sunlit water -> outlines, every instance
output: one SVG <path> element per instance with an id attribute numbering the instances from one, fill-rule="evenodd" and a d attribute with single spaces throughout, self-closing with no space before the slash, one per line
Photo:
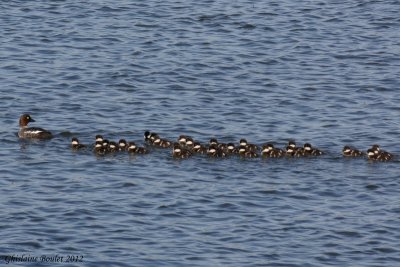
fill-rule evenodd
<path id="1" fill-rule="evenodd" d="M 340 150 L 347 143 L 365 151 L 373 143 L 400 156 L 399 130 L 400 24 L 400 5 L 397 1 L 280 1 L 130 1 L 5 1 L 0 4 L 0 115 L 1 165 L 0 196 L 1 262 L 10 255 L 83 256 L 83 262 L 55 264 L 66 266 L 397 266 L 400 261 L 400 217 L 399 162 L 372 163 L 364 159 L 343 159 Z M 125 154 L 97 158 L 91 151 L 75 153 L 69 149 L 70 137 L 77 136 L 83 143 L 92 144 L 96 134 L 102 134 L 112 140 L 123 138 L 142 144 L 144 130 L 156 131 L 163 137 L 174 140 L 183 133 L 205 142 L 212 136 L 226 142 L 236 142 L 243 137 L 253 143 L 271 142 L 282 148 L 290 138 L 300 143 L 309 142 L 327 152 L 323 157 L 302 159 L 242 160 L 235 157 L 223 160 L 213 160 L 200 156 L 182 161 L 172 159 L 170 150 L 155 150 L 144 156 L 131 157 Z M 33 125 L 51 130 L 57 136 L 50 141 L 23 141 L 16 137 L 18 116 L 28 111 L 36 121 Z M 44 266 L 40 262 L 20 266 Z"/>

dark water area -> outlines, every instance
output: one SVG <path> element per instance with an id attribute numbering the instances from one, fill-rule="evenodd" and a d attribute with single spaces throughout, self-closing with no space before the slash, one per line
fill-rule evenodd
<path id="1" fill-rule="evenodd" d="M 3 1 L 0 5 L 0 144 L 0 226 L 2 237 L 0 243 L 1 266 L 11 256 L 39 257 L 38 262 L 10 262 L 9 266 L 218 266 L 397 266 L 400 261 L 400 167 L 398 158 L 390 162 L 370 162 L 364 158 L 348 159 L 341 157 L 342 146 L 348 144 L 364 150 L 376 143 L 399 157 L 400 73 L 400 3 L 396 1 L 154 1 L 60 1 Z M 73 152 L 68 146 L 73 135 L 86 144 L 93 143 L 96 134 L 102 134 L 113 141 L 122 138 L 142 144 L 144 130 L 154 131 L 173 141 L 181 134 L 191 135 L 205 144 L 212 136 L 223 142 L 238 142 L 241 137 L 255 144 L 270 142 L 283 148 L 290 138 L 302 143 L 309 142 L 327 152 L 322 157 L 293 159 L 245 160 L 234 157 L 221 160 L 198 156 L 185 160 L 173 160 L 170 149 L 154 149 L 147 155 L 133 157 L 126 154 L 97 157 L 90 151 Z M 56 136 L 50 141 L 18 140 L 18 117 L 26 111 L 37 121 L 31 124 L 51 130 Z M 65 257 L 62 263 L 40 263 L 41 255 Z M 82 262 L 65 262 L 67 255 L 77 256 Z"/>

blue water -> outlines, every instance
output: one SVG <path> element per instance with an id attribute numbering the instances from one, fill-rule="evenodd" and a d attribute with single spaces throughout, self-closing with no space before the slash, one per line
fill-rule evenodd
<path id="1" fill-rule="evenodd" d="M 0 115 L 0 217 L 0 260 L 3 265 L 7 256 L 80 256 L 82 263 L 52 263 L 58 266 L 397 266 L 400 261 L 400 190 L 399 161 L 372 164 L 365 159 L 345 159 L 341 157 L 342 146 L 349 144 L 363 150 L 375 143 L 400 156 L 399 130 L 400 46 L 400 3 L 396 1 L 231 1 L 61 1 L 3 1 L 0 5 Z M 290 138 L 300 143 L 309 142 L 328 153 L 319 158 L 262 160 L 241 160 L 235 157 L 224 160 L 211 160 L 201 156 L 182 161 L 173 160 L 170 150 L 156 150 L 145 156 L 130 157 L 124 154 L 96 158 L 90 151 L 75 153 L 69 149 L 70 138 L 75 135 L 84 143 L 92 143 L 96 134 L 102 134 L 112 140 L 123 138 L 142 144 L 144 130 L 156 131 L 163 137 L 174 140 L 182 133 L 206 143 L 211 136 L 226 142 L 237 142 L 241 137 L 258 144 L 270 142 L 282 148 Z M 16 137 L 19 115 L 28 111 L 36 121 L 33 125 L 51 130 L 57 136 L 50 141 L 23 141 Z M 24 263 L 10 262 L 10 266 L 49 266 L 44 263 Z"/>

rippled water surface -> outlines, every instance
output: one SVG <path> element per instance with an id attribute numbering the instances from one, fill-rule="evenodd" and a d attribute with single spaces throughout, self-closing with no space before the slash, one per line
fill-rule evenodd
<path id="1" fill-rule="evenodd" d="M 375 143 L 399 156 L 400 5 L 398 1 L 103 1 L 60 1 L 3 1 L 0 5 L 0 115 L 0 167 L 1 262 L 5 263 L 6 256 L 83 256 L 83 262 L 56 264 L 64 266 L 398 266 L 400 259 L 400 219 L 399 161 L 372 163 L 364 159 L 345 159 L 340 156 L 343 145 L 349 144 L 364 150 Z M 70 138 L 75 135 L 84 143 L 91 144 L 98 133 L 112 140 L 123 138 L 142 144 L 144 130 L 156 131 L 163 137 L 174 140 L 182 133 L 206 143 L 211 136 L 226 142 L 236 142 L 243 137 L 254 143 L 272 142 L 282 148 L 290 138 L 300 143 L 309 142 L 327 152 L 323 157 L 302 159 L 242 160 L 234 157 L 223 160 L 212 160 L 198 155 L 185 161 L 172 159 L 170 150 L 157 149 L 144 156 L 131 157 L 125 154 L 97 157 L 90 151 L 74 152 L 69 149 Z M 17 139 L 18 116 L 28 111 L 36 121 L 33 125 L 51 130 L 57 136 L 49 141 L 26 141 Z M 38 262 L 18 265 L 43 266 L 47 264 Z"/>

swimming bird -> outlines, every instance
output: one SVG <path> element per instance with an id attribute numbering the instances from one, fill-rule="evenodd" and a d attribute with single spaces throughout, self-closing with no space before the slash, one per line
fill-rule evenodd
<path id="1" fill-rule="evenodd" d="M 19 122 L 19 126 L 20 128 L 18 134 L 19 138 L 23 138 L 42 139 L 49 139 L 53 138 L 53 136 L 50 131 L 37 127 L 28 127 L 29 122 L 35 122 L 35 120 L 28 114 L 24 114 L 20 116 Z"/>
<path id="2" fill-rule="evenodd" d="M 381 149 L 379 145 L 375 144 L 376 145 L 372 145 L 372 146 L 368 151 L 368 158 L 374 160 L 383 161 L 387 161 L 392 160 L 394 156 L 393 154 Z M 374 155 L 370 155 L 373 151 Z"/>
<path id="3" fill-rule="evenodd" d="M 148 152 L 147 148 L 141 147 L 136 146 L 135 142 L 130 142 L 128 143 L 128 147 L 127 149 L 128 153 L 135 154 L 147 154 Z"/>
<path id="4" fill-rule="evenodd" d="M 319 156 L 323 154 L 324 153 L 320 150 L 316 148 L 312 147 L 313 146 L 309 143 L 305 143 L 303 146 L 304 154 L 306 156 Z"/>
<path id="5" fill-rule="evenodd" d="M 257 158 L 258 156 L 257 152 L 243 145 L 240 145 L 238 151 L 239 156 L 245 158 Z"/>
<path id="6" fill-rule="evenodd" d="M 207 153 L 207 148 L 201 144 L 202 143 L 196 141 L 193 145 L 192 152 L 200 154 L 204 154 Z"/>
<path id="7" fill-rule="evenodd" d="M 350 147 L 351 146 L 345 145 L 342 150 L 342 155 L 345 157 L 360 157 L 365 155 L 365 153 L 361 151 Z"/>
<path id="8" fill-rule="evenodd" d="M 269 144 L 264 144 L 262 147 L 261 155 L 264 157 L 268 157 L 275 158 L 283 157 L 285 155 L 285 151 L 281 150 L 283 149 L 275 148 L 273 144 L 267 143 Z M 290 149 L 292 149 L 291 146 Z"/>
<path id="9" fill-rule="evenodd" d="M 102 142 L 104 138 L 103 137 L 103 136 L 99 134 L 95 136 L 95 142 Z"/>
<path id="10" fill-rule="evenodd" d="M 254 144 L 248 143 L 246 139 L 242 138 L 239 142 L 239 146 L 243 146 L 247 149 L 246 150 L 258 151 L 258 146 Z"/>
<path id="11" fill-rule="evenodd" d="M 105 155 L 106 151 L 107 152 L 105 147 L 103 145 L 102 141 L 96 141 L 94 146 L 93 151 L 96 155 Z"/>
<path id="12" fill-rule="evenodd" d="M 227 154 L 215 144 L 213 144 L 209 146 L 206 153 L 207 153 L 207 156 L 211 157 L 222 158 L 227 156 Z"/>
<path id="13" fill-rule="evenodd" d="M 86 146 L 86 145 L 80 143 L 78 139 L 79 138 L 73 137 L 71 141 L 71 148 L 74 150 L 79 150 L 87 147 Z"/>
<path id="14" fill-rule="evenodd" d="M 179 143 L 175 143 L 173 146 L 172 153 L 173 158 L 182 159 L 184 159 L 189 157 L 193 154 L 190 151 L 182 147 Z"/>
<path id="15" fill-rule="evenodd" d="M 120 139 L 118 143 L 118 150 L 121 151 L 127 151 L 127 141 L 124 139 Z"/>

